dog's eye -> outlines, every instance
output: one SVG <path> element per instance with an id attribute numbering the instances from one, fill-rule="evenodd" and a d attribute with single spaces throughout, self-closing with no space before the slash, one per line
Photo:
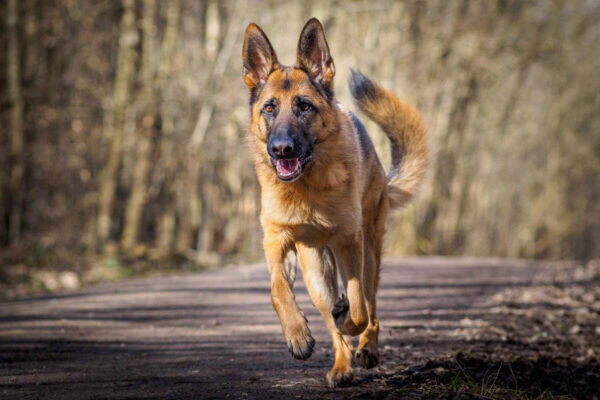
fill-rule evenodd
<path id="1" fill-rule="evenodd" d="M 264 106 L 264 111 L 268 113 L 272 113 L 274 109 L 273 105 L 269 104 L 268 104 Z"/>
<path id="2" fill-rule="evenodd" d="M 310 104 L 303 102 L 299 104 L 299 106 L 300 110 L 304 112 L 308 111 L 313 107 Z"/>

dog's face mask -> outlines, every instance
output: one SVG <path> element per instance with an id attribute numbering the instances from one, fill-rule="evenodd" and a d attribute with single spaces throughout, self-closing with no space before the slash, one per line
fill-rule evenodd
<path id="1" fill-rule="evenodd" d="M 333 82 L 335 70 L 321 24 L 316 20 L 311 20 L 305 26 L 299 40 L 296 65 L 289 67 L 280 65 L 268 38 L 258 26 L 250 24 L 246 31 L 243 48 L 243 78 L 249 89 L 252 117 L 252 133 L 264 144 L 263 155 L 268 158 L 273 167 L 278 179 L 284 182 L 292 182 L 300 178 L 309 167 L 315 155 L 315 147 L 328 137 L 328 119 L 332 118 Z"/>

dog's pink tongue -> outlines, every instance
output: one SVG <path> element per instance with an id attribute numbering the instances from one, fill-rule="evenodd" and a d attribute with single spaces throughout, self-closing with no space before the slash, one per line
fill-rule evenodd
<path id="1" fill-rule="evenodd" d="M 295 158 L 297 159 L 278 159 L 277 162 L 277 169 L 280 174 L 285 175 L 289 175 L 295 172 L 295 171 L 299 165 L 299 159 Z"/>

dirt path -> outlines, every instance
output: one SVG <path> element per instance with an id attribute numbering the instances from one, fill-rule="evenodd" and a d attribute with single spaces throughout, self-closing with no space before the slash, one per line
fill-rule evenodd
<path id="1" fill-rule="evenodd" d="M 300 278 L 296 284 L 297 300 L 305 312 L 317 343 L 314 355 L 306 362 L 291 359 L 283 340 L 278 320 L 270 302 L 268 278 L 265 265 L 230 268 L 183 276 L 145 279 L 88 288 L 80 291 L 0 303 L 0 399 L 253 398 L 380 398 L 453 396 L 492 388 L 500 398 L 511 391 L 537 390 L 586 398 L 600 381 L 598 365 L 600 334 L 599 323 L 598 267 L 508 261 L 429 259 L 385 260 L 378 303 L 381 322 L 381 365 L 371 371 L 356 369 L 354 387 L 335 390 L 327 388 L 323 379 L 332 362 L 331 342 L 320 315 L 311 304 Z M 554 381 L 526 386 L 525 381 L 537 370 Z M 491 385 L 489 379 L 494 373 L 497 379 Z M 579 368 L 570 378 L 565 375 Z"/>

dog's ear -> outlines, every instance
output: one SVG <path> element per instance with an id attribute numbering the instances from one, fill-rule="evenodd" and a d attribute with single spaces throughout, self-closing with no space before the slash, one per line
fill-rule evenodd
<path id="1" fill-rule="evenodd" d="M 270 43 L 267 37 L 260 27 L 251 22 L 246 29 L 244 39 L 242 52 L 243 64 L 243 78 L 250 90 L 265 82 L 270 73 L 279 66 L 275 52 Z"/>
<path id="2" fill-rule="evenodd" d="M 297 57 L 296 66 L 305 70 L 312 79 L 324 87 L 329 92 L 333 90 L 333 80 L 335 73 L 335 68 L 325 36 L 324 30 L 320 22 L 316 18 L 312 18 L 305 25 L 300 36 L 297 51 Z"/>

